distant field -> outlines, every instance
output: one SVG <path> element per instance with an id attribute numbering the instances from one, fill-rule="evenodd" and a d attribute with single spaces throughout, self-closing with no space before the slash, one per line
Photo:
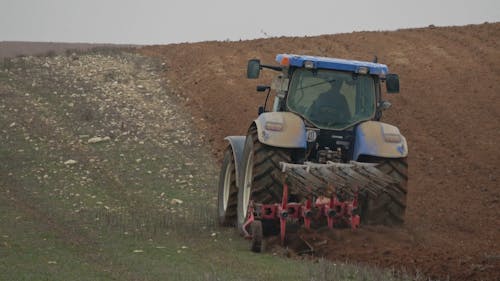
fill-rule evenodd
<path id="1" fill-rule="evenodd" d="M 68 43 L 46 42 L 22 42 L 0 41 L 0 59 L 5 58 L 10 58 L 18 56 L 29 55 L 49 55 L 62 54 L 69 50 L 70 51 L 75 50 L 82 51 L 89 50 L 95 48 L 116 48 L 118 47 L 123 48 L 136 47 L 139 45 L 127 45 L 105 44 L 77 43 Z"/>

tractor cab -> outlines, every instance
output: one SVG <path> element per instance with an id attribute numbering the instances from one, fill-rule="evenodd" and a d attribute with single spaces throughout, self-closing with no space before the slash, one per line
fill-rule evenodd
<path id="1" fill-rule="evenodd" d="M 387 65 L 377 63 L 319 57 L 281 54 L 275 57 L 280 66 L 271 66 L 261 65 L 258 60 L 250 60 L 248 67 L 248 78 L 257 78 L 261 68 L 270 68 L 281 72 L 274 80 L 270 88 L 276 91 L 274 102 L 273 111 L 288 111 L 299 115 L 312 126 L 320 129 L 333 130 L 343 130 L 363 121 L 372 120 L 379 120 L 382 111 L 391 105 L 387 102 L 381 101 L 381 83 L 386 82 L 388 93 L 397 93 L 399 89 L 399 83 L 397 75 L 388 73 Z"/>

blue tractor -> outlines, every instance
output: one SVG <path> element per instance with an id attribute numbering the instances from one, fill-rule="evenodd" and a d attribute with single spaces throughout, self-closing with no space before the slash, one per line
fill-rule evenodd
<path id="1" fill-rule="evenodd" d="M 342 225 L 375 224 L 395 225 L 403 223 L 406 206 L 407 182 L 407 161 L 408 149 L 406 140 L 397 127 L 381 122 L 382 113 L 392 105 L 382 99 L 382 85 L 385 84 L 386 92 L 390 94 L 399 92 L 399 77 L 395 74 L 390 74 L 386 65 L 380 63 L 301 55 L 281 54 L 276 56 L 277 65 L 264 65 L 256 58 L 248 62 L 247 73 L 248 79 L 256 79 L 263 68 L 279 72 L 270 85 L 257 86 L 257 91 L 267 92 L 266 102 L 258 109 L 258 116 L 250 126 L 246 136 L 228 136 L 228 146 L 224 156 L 219 182 L 218 203 L 219 223 L 225 226 L 237 226 L 242 233 L 253 238 L 252 249 L 259 252 L 262 234 L 273 219 L 284 221 L 294 218 L 308 227 L 311 218 L 317 218 L 319 213 L 327 217 L 332 226 Z M 272 107 L 268 106 L 269 95 L 275 96 Z"/>

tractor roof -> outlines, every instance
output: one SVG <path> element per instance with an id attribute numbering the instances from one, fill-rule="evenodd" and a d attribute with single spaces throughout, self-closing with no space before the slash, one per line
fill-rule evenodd
<path id="1" fill-rule="evenodd" d="M 384 64 L 363 61 L 349 60 L 334 58 L 321 57 L 289 54 L 278 54 L 276 57 L 276 61 L 282 65 L 287 66 L 304 67 L 345 71 L 360 73 L 367 72 L 372 75 L 385 76 L 388 72 L 388 67 Z M 304 64 L 308 61 L 308 65 Z"/>

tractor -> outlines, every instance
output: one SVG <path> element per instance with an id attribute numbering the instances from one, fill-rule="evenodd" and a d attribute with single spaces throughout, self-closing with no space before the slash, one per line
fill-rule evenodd
<path id="1" fill-rule="evenodd" d="M 391 107 L 391 103 L 382 99 L 382 87 L 384 83 L 387 94 L 399 93 L 399 75 L 389 73 L 387 65 L 371 62 L 291 54 L 280 54 L 276 56 L 277 65 L 264 65 L 257 59 L 248 60 L 247 79 L 258 79 L 262 69 L 270 69 L 278 73 L 270 85 L 258 85 L 257 91 L 267 93 L 264 105 L 259 107 L 258 116 L 249 126 L 246 136 L 227 136 L 228 147 L 225 151 L 220 174 L 218 192 L 218 219 L 221 226 L 236 226 L 242 235 L 252 240 L 251 249 L 256 252 L 261 252 L 263 236 L 274 232 L 270 229 L 280 230 L 282 243 L 285 243 L 287 222 L 302 224 L 305 228 L 317 227 L 323 222 L 331 228 L 340 227 L 356 228 L 360 225 L 398 225 L 404 223 L 407 189 L 407 162 L 408 148 L 406 140 L 397 127 L 381 122 L 383 112 Z M 268 103 L 271 92 L 274 97 L 272 109 L 268 109 Z"/>

